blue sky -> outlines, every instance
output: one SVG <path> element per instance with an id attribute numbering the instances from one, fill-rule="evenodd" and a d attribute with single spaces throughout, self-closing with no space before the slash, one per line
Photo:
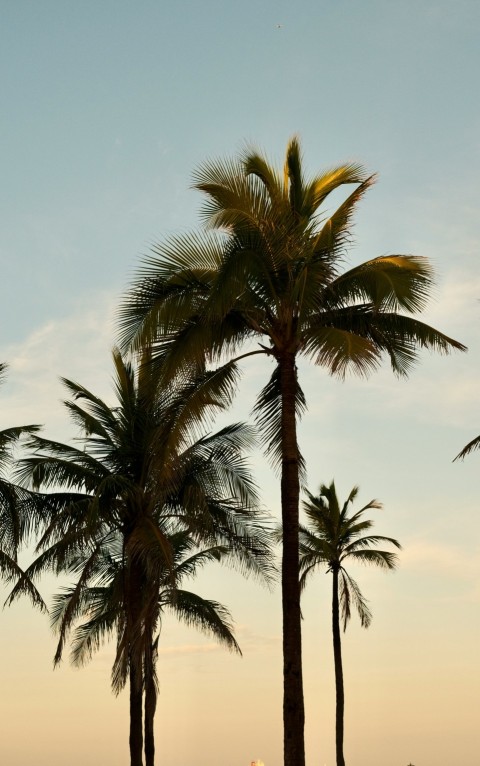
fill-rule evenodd
<path id="1" fill-rule="evenodd" d="M 480 194 L 480 111 L 478 96 L 480 6 L 475 2 L 346 2 L 175 2 L 4 2 L 0 34 L 1 162 L 0 251 L 2 282 L 0 360 L 10 363 L 9 381 L 2 387 L 2 426 L 27 422 L 44 422 L 48 435 L 65 439 L 72 434 L 61 408 L 60 375 L 74 378 L 101 395 L 110 396 L 110 349 L 115 340 L 114 315 L 118 299 L 151 243 L 199 225 L 200 196 L 190 188 L 193 169 L 207 158 L 234 154 L 248 140 L 280 164 L 288 137 L 300 134 L 308 173 L 348 160 L 360 161 L 379 178 L 360 206 L 349 264 L 389 252 L 421 254 L 431 257 L 438 275 L 437 290 L 425 319 L 470 347 L 468 354 L 439 358 L 424 354 L 409 381 L 397 381 L 386 367 L 369 381 L 334 382 L 324 371 L 300 368 L 309 408 L 300 430 L 312 490 L 335 477 L 341 495 L 358 483 L 363 501 L 377 496 L 386 505 L 378 520 L 378 533 L 399 537 L 405 548 L 400 569 L 393 577 L 365 570 L 357 573 L 375 612 L 369 632 L 353 626 L 346 635 L 347 695 L 346 754 L 353 766 L 418 763 L 424 766 L 449 766 L 453 759 L 474 766 L 480 745 L 472 707 L 478 686 L 479 590 L 478 453 L 461 464 L 450 462 L 462 446 L 480 432 L 478 397 L 480 292 L 478 205 Z M 242 765 L 261 757 L 267 766 L 280 762 L 281 742 L 279 592 L 270 595 L 236 576 L 215 572 L 205 575 L 201 586 L 232 608 L 245 649 L 242 662 L 215 649 L 194 634 L 165 625 L 159 729 L 170 764 Z M 5 747 L 11 766 L 62 764 L 67 741 L 72 746 L 72 765 L 83 763 L 92 741 L 119 766 L 127 763 L 125 732 L 126 699 L 115 700 L 108 689 L 109 649 L 83 671 L 51 671 L 53 644 L 45 619 L 21 605 L 1 614 L 0 644 L 9 683 L 0 700 L 1 719 L 8 721 Z M 333 694 L 327 592 L 320 576 L 317 593 L 307 593 L 304 624 L 307 698 L 308 760 L 333 765 Z M 230 419 L 247 418 L 269 368 L 249 365 Z M 278 485 L 266 462 L 257 454 L 254 460 L 266 507 L 278 512 Z M 21 711 L 32 716 L 32 738 L 18 743 L 15 722 Z M 181 720 L 198 737 L 199 753 L 177 732 Z M 211 724 L 222 722 L 215 747 Z M 88 721 L 89 738 L 77 721 Z"/>

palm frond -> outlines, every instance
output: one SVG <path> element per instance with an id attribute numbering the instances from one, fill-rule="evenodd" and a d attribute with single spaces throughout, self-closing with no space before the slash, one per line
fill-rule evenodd
<path id="1" fill-rule="evenodd" d="M 340 606 L 343 623 L 344 632 L 351 617 L 351 609 L 352 605 L 356 608 L 362 627 L 368 628 L 372 619 L 372 615 L 367 605 L 367 601 L 363 596 L 358 585 L 348 573 L 342 568 L 340 571 Z"/>
<path id="2" fill-rule="evenodd" d="M 233 628 L 229 611 L 223 606 L 215 601 L 205 599 L 191 592 L 179 589 L 175 593 L 175 597 L 168 606 L 175 614 L 180 619 L 186 624 L 194 627 L 211 636 L 231 650 L 241 655 L 241 650 L 232 632 Z"/>
<path id="3" fill-rule="evenodd" d="M 144 259 L 140 267 L 138 278 L 120 306 L 118 314 L 118 321 L 120 333 L 120 346 L 123 351 L 131 347 L 138 350 L 159 340 L 158 326 L 163 326 L 162 337 L 171 338 L 187 322 L 201 310 L 208 294 L 212 279 L 222 260 L 224 245 L 224 240 L 215 233 L 202 233 L 173 238 L 164 243 L 155 245 L 152 249 L 153 255 Z"/>
<path id="4" fill-rule="evenodd" d="M 78 666 L 84 665 L 100 647 L 118 628 L 120 619 L 119 605 L 122 601 L 122 588 L 118 577 L 107 588 L 91 587 L 85 594 L 85 612 L 90 617 L 75 629 L 72 640 L 71 660 L 73 665 Z"/>
<path id="5" fill-rule="evenodd" d="M 267 456 L 269 457 L 274 468 L 279 471 L 281 466 L 282 454 L 282 401 L 280 379 L 280 366 L 277 365 L 265 387 L 260 392 L 254 405 L 253 412 Z M 295 400 L 296 415 L 299 420 L 306 408 L 306 399 L 297 379 L 296 383 Z M 305 463 L 297 445 L 301 475 L 303 479 L 305 475 Z"/>
<path id="6" fill-rule="evenodd" d="M 393 312 L 404 310 L 410 313 L 418 313 L 426 306 L 434 284 L 434 274 L 432 266 L 427 258 L 410 255 L 388 255 L 369 260 L 337 277 L 329 287 L 327 294 L 330 302 L 347 304 L 352 303 L 368 303 L 373 305 L 377 311 Z"/>
<path id="7" fill-rule="evenodd" d="M 35 434 L 41 430 L 41 426 L 32 424 L 33 425 L 28 425 L 8 428 L 0 431 L 0 468 L 2 472 L 13 462 L 12 448 L 24 437 L 27 437 Z"/>
<path id="8" fill-rule="evenodd" d="M 480 448 L 480 435 L 467 444 L 461 451 L 454 459 L 454 461 L 458 459 L 462 459 L 472 452 Z"/>
<path id="9" fill-rule="evenodd" d="M 89 488 L 98 481 L 99 477 L 107 476 L 107 468 L 87 452 L 58 442 L 36 436 L 32 436 L 25 445 L 32 455 L 22 458 L 18 463 L 14 476 L 22 484 L 31 486 L 36 490 L 42 487 L 62 486 L 71 489 Z"/>
<path id="10" fill-rule="evenodd" d="M 86 388 L 75 382 L 65 378 L 61 378 L 63 384 L 70 393 L 73 398 L 74 402 L 66 401 L 64 403 L 68 410 L 72 419 L 82 430 L 87 436 L 93 434 L 107 440 L 115 426 L 115 416 L 111 409 L 103 400 L 96 396 Z M 74 403 L 78 400 L 84 401 L 88 409 L 84 409 Z"/>
<path id="11" fill-rule="evenodd" d="M 304 183 L 302 171 L 302 161 L 300 145 L 297 137 L 293 137 L 289 142 L 287 148 L 284 171 L 284 185 L 288 195 L 291 213 L 298 219 L 302 215 L 304 207 Z"/>
<path id="12" fill-rule="evenodd" d="M 231 402 L 238 384 L 239 373 L 237 364 L 230 362 L 216 369 L 204 371 L 201 375 L 191 377 L 183 382 L 181 387 L 174 397 L 168 408 L 168 413 L 171 419 L 166 430 L 164 444 L 165 450 L 171 450 L 180 451 L 185 448 L 195 439 L 200 439 L 207 424 L 211 424 L 215 412 L 226 409 Z"/>
<path id="13" fill-rule="evenodd" d="M 17 581 L 14 588 L 5 601 L 5 605 L 10 605 L 17 596 L 22 595 L 27 595 L 30 599 L 33 605 L 37 607 L 42 611 L 48 611 L 45 603 L 41 595 L 26 571 L 22 569 L 14 558 L 8 555 L 5 551 L 0 549 L 0 573 L 7 584 Z"/>
<path id="14" fill-rule="evenodd" d="M 312 255 L 314 259 L 334 265 L 345 255 L 348 246 L 351 242 L 352 220 L 356 207 L 367 191 L 375 181 L 375 176 L 370 176 L 362 181 L 359 185 L 335 211 L 327 220 L 321 222 L 320 230 L 314 234 L 312 245 Z M 306 206 L 312 216 L 319 203 L 325 199 L 321 182 L 318 189 L 314 188 L 311 190 L 310 199 L 306 202 Z M 337 178 L 348 177 L 359 178 L 355 171 L 351 174 L 348 168 L 340 169 Z M 327 184 L 328 189 L 335 182 L 332 177 Z"/>
<path id="15" fill-rule="evenodd" d="M 304 215 L 312 217 L 318 209 L 325 201 L 329 195 L 343 185 L 352 184 L 362 184 L 370 180 L 365 169 L 361 164 L 353 163 L 348 163 L 327 170 L 322 173 L 309 182 L 305 195 L 304 210 Z"/>
<path id="16" fill-rule="evenodd" d="M 92 574 L 95 570 L 99 553 L 98 549 L 95 549 L 83 564 L 81 573 L 75 585 L 69 589 L 64 589 L 64 592 L 55 597 L 54 602 L 54 606 L 51 613 L 52 626 L 58 631 L 59 637 L 53 663 L 56 665 L 61 661 L 64 647 L 68 634 L 75 619 L 83 612 L 87 595 L 87 588 Z"/>
<path id="17" fill-rule="evenodd" d="M 344 378 L 348 369 L 352 368 L 358 375 L 366 377 L 378 368 L 380 363 L 380 356 L 377 346 L 371 339 L 337 326 L 330 327 L 320 327 L 309 334 L 304 346 L 303 353 L 311 358 L 314 363 L 328 369 L 332 375 Z"/>
<path id="18" fill-rule="evenodd" d="M 246 177 L 251 176 L 255 176 L 266 189 L 271 200 L 278 207 L 285 198 L 283 192 L 279 175 L 267 160 L 256 150 L 252 148 L 248 148 L 242 155 L 243 170 Z"/>
<path id="19" fill-rule="evenodd" d="M 465 351 L 465 346 L 413 317 L 395 313 L 379 312 L 371 305 L 357 305 L 349 308 L 333 309 L 311 320 L 305 339 L 303 353 L 311 357 L 319 364 L 327 366 L 332 372 L 343 376 L 348 366 L 352 365 L 356 372 L 367 374 L 378 367 L 382 353 L 386 353 L 390 358 L 391 367 L 396 375 L 406 376 L 417 359 L 419 349 L 425 348 L 441 353 L 448 353 L 453 349 Z M 332 352 L 326 347 L 331 333 Z"/>
<path id="20" fill-rule="evenodd" d="M 299 531 L 299 539 L 300 543 L 299 547 L 300 563 L 300 585 L 301 591 L 303 591 L 310 576 L 320 567 L 328 566 L 332 556 L 332 552 L 327 540 L 318 536 L 306 527 L 300 524 Z"/>
<path id="21" fill-rule="evenodd" d="M 374 549 L 364 549 L 362 550 L 353 550 L 348 554 L 350 558 L 359 563 L 372 565 L 386 569 L 392 569 L 396 568 L 398 561 L 398 556 L 394 553 L 386 551 L 381 551 Z"/>

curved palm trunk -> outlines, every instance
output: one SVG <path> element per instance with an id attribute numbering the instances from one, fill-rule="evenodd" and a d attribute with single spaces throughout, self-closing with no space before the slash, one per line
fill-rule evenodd
<path id="1" fill-rule="evenodd" d="M 334 654 L 335 679 L 336 691 L 336 760 L 337 766 L 345 766 L 345 762 L 343 752 L 344 726 L 344 692 L 340 625 L 339 604 L 338 587 L 339 573 L 338 569 L 333 569 L 332 617 L 333 648 Z"/>
<path id="2" fill-rule="evenodd" d="M 297 442 L 296 425 L 295 398 L 297 386 L 297 377 L 294 353 L 284 355 L 279 361 L 281 394 L 282 399 L 281 426 L 282 463 L 281 472 L 281 494 L 283 537 L 282 576 L 283 652 L 283 676 L 284 766 L 305 766 L 304 735 L 304 703 L 303 694 L 299 562 L 299 455 Z"/>

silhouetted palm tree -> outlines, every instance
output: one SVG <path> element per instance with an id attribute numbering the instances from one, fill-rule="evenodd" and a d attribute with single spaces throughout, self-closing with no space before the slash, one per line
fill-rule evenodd
<path id="1" fill-rule="evenodd" d="M 303 175 L 299 142 L 294 138 L 288 143 L 284 172 L 279 174 L 258 152 L 247 150 L 239 159 L 207 162 L 195 175 L 196 187 L 207 196 L 204 213 L 208 231 L 176 238 L 154 248 L 152 256 L 143 263 L 137 280 L 123 302 L 120 314 L 122 343 L 137 348 L 152 342 L 153 354 L 161 363 L 167 380 L 193 365 L 227 363 L 233 371 L 241 358 L 262 353 L 274 362 L 274 373 L 259 395 L 255 409 L 268 452 L 281 472 L 281 498 L 283 533 L 282 588 L 284 674 L 284 766 L 304 766 L 304 723 L 298 547 L 298 515 L 302 460 L 297 441 L 297 420 L 306 403 L 297 376 L 297 357 L 302 356 L 342 377 L 349 366 L 362 376 L 378 368 L 383 352 L 389 356 L 394 372 L 406 376 L 421 346 L 442 352 L 465 346 L 412 317 L 426 305 L 433 279 L 431 266 L 425 258 L 397 255 L 379 257 L 342 272 L 355 207 L 374 180 L 360 165 L 350 164 L 331 169 L 307 181 Z M 322 208 L 331 192 L 351 183 L 356 188 L 330 216 Z M 258 341 L 258 347 L 236 356 L 243 343 Z"/>
<path id="2" fill-rule="evenodd" d="M 345 568 L 346 561 L 377 566 L 386 569 L 394 569 L 398 558 L 395 553 L 376 549 L 377 544 L 387 542 L 400 549 L 400 543 L 392 538 L 369 534 L 374 522 L 362 517 L 367 510 L 382 508 L 378 501 L 373 500 L 352 515 L 348 515 L 349 507 L 358 494 L 358 487 L 353 488 L 341 509 L 333 481 L 330 486 L 322 485 L 317 496 L 307 493 L 308 501 L 303 504 L 310 526 L 300 528 L 300 551 L 301 589 L 305 587 L 307 578 L 318 568 L 331 572 L 333 577 L 332 592 L 332 624 L 336 693 L 336 754 L 337 766 L 345 766 L 343 751 L 344 723 L 344 691 L 340 623 L 341 616 L 344 632 L 351 615 L 352 605 L 356 608 L 363 628 L 370 625 L 372 615 L 358 585 Z"/>
<path id="3" fill-rule="evenodd" d="M 257 510 L 257 495 L 241 452 L 252 443 L 252 430 L 238 423 L 211 434 L 200 434 L 214 411 L 225 406 L 224 381 L 230 376 L 206 373 L 194 379 L 185 377 L 180 385 L 160 388 L 158 372 L 149 361 L 149 352 L 145 350 L 137 370 L 114 351 L 116 406 L 112 407 L 75 382 L 63 380 L 74 400 L 65 402 L 71 416 L 84 432 L 80 449 L 33 435 L 28 443 L 32 454 L 21 462 L 18 472 L 19 480 L 37 489 L 54 490 L 37 496 L 37 505 L 50 517 L 37 548 L 41 553 L 27 571 L 33 577 L 47 569 L 78 574 L 75 586 L 65 595 L 63 612 L 55 611 L 60 636 L 54 662 L 61 659 L 68 631 L 75 619 L 84 615 L 98 572 L 110 563 L 114 587 L 107 592 L 116 599 L 104 615 L 106 632 L 110 631 L 119 612 L 117 655 L 112 675 L 113 688 L 118 691 L 129 676 L 130 692 L 130 742 L 131 766 L 142 766 L 142 700 L 144 684 L 148 690 L 152 681 L 152 655 L 158 607 L 158 572 L 170 571 L 174 587 L 175 555 L 170 536 L 180 523 L 194 542 L 203 547 L 225 545 L 241 567 L 260 574 L 269 572 L 268 534 L 263 525 L 265 518 Z M 118 556 L 121 560 L 122 577 L 115 579 Z M 148 747 L 153 749 L 153 730 Z"/>
<path id="4" fill-rule="evenodd" d="M 23 592 L 29 596 L 34 604 L 42 609 L 46 608 L 41 596 L 29 578 L 25 576 L 24 572 L 18 563 L 18 552 L 22 543 L 26 542 L 34 530 L 35 522 L 30 502 L 30 494 L 20 487 L 10 481 L 9 476 L 14 464 L 13 450 L 23 437 L 36 433 L 39 429 L 38 424 L 8 428 L 0 431 L 0 574 L 7 583 L 20 582 Z M 0 384 L 3 380 L 7 367 L 6 363 L 0 363 Z"/>
<path id="5" fill-rule="evenodd" d="M 145 766 L 153 766 L 155 753 L 154 722 L 158 689 L 156 670 L 157 651 L 163 613 L 170 610 L 179 620 L 211 635 L 228 648 L 241 653 L 233 634 L 230 613 L 221 605 L 182 588 L 183 580 L 193 578 L 201 566 L 230 555 L 229 549 L 223 545 L 203 549 L 198 547 L 187 529 L 183 528 L 166 535 L 171 551 L 171 559 L 168 563 L 163 556 L 150 556 L 144 582 L 137 595 L 141 616 L 140 635 L 130 636 L 124 609 L 124 583 L 128 573 L 128 563 L 124 557 L 122 534 L 114 534 L 105 542 L 92 566 L 87 552 L 76 564 L 77 570 L 84 572 L 88 568 L 88 577 L 55 597 L 51 619 L 61 636 L 65 636 L 74 628 L 72 639 L 72 660 L 75 665 L 82 665 L 110 634 L 117 636 L 117 654 L 112 674 L 114 688 L 117 693 L 123 688 L 128 678 L 129 660 L 128 651 L 131 641 L 137 641 L 142 645 L 145 705 L 144 714 Z M 80 601 L 78 597 L 79 584 L 82 591 Z"/>

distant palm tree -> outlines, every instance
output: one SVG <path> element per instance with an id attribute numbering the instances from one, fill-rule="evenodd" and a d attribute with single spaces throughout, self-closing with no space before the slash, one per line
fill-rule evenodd
<path id="1" fill-rule="evenodd" d="M 82 428 L 81 448 L 74 447 L 32 435 L 29 441 L 30 455 L 22 460 L 16 473 L 21 482 L 45 493 L 36 495 L 37 506 L 47 519 L 38 547 L 39 555 L 26 572 L 31 578 L 48 569 L 77 575 L 75 586 L 58 599 L 55 618 L 60 634 L 54 662 L 60 661 L 70 627 L 90 609 L 98 587 L 103 587 L 99 616 L 87 648 L 94 649 L 101 633 L 117 632 L 117 654 L 112 674 L 113 689 L 117 691 L 130 679 L 130 746 L 131 766 L 143 766 L 142 710 L 144 687 L 152 701 L 154 631 L 158 623 L 159 586 L 164 587 L 165 572 L 170 570 L 172 589 L 175 585 L 175 551 L 170 534 L 183 529 L 199 547 L 226 546 L 239 565 L 260 575 L 270 572 L 268 533 L 264 527 L 265 517 L 257 511 L 257 494 L 242 454 L 252 441 L 252 430 L 238 423 L 211 434 L 202 433 L 213 412 L 225 406 L 225 380 L 230 375 L 204 373 L 200 378 L 185 377 L 179 385 L 160 387 L 158 370 L 150 363 L 149 351 L 145 351 L 137 369 L 114 351 L 116 406 L 112 407 L 79 384 L 63 379 L 74 400 L 65 403 L 74 421 Z M 153 731 L 149 712 L 147 750 L 153 754 Z"/>
<path id="2" fill-rule="evenodd" d="M 480 448 L 480 435 L 466 445 L 461 451 L 454 459 L 454 461 L 458 459 L 462 459 L 472 452 Z"/>
<path id="3" fill-rule="evenodd" d="M 284 762 L 285 766 L 304 766 L 304 710 L 302 668 L 298 528 L 302 459 L 297 440 L 297 421 L 306 404 L 296 371 L 299 356 L 342 377 L 348 367 L 364 377 L 377 368 L 386 353 L 396 374 L 406 376 L 421 347 L 446 353 L 465 346 L 413 317 L 424 309 L 433 283 L 433 271 L 427 258 L 398 255 L 381 256 L 344 271 L 345 252 L 351 240 L 352 218 L 358 203 L 375 180 L 358 164 L 345 164 L 326 171 L 309 180 L 304 177 L 299 141 L 294 137 L 288 144 L 283 172 L 277 172 L 258 151 L 247 149 L 239 158 L 208 162 L 195 173 L 195 186 L 207 196 L 203 213 L 209 231 L 174 239 L 157 247 L 140 268 L 138 279 L 125 299 L 120 314 L 122 343 L 138 348 L 152 342 L 154 355 L 162 361 L 167 379 L 196 364 L 227 362 L 233 370 L 241 358 L 263 353 L 274 363 L 273 373 L 257 399 L 256 412 L 267 449 L 281 473 L 281 496 L 283 535 L 282 569 Z M 347 185 L 355 187 L 342 204 L 331 213 L 324 208 L 331 194 Z M 237 356 L 241 346 L 258 341 L 257 349 L 248 344 L 244 355 Z"/>
<path id="4" fill-rule="evenodd" d="M 337 766 L 345 766 L 343 751 L 344 721 L 344 691 L 340 623 L 341 617 L 344 632 L 351 616 L 352 604 L 359 614 L 362 627 L 367 628 L 370 624 L 372 616 L 358 585 L 345 568 L 346 559 L 356 563 L 374 565 L 386 569 L 394 569 L 398 558 L 395 553 L 376 549 L 377 544 L 387 542 L 400 549 L 400 543 L 392 538 L 369 534 L 374 522 L 362 518 L 366 510 L 382 508 L 381 504 L 374 499 L 353 515 L 348 516 L 349 506 L 357 496 L 358 487 L 353 488 L 341 509 L 339 504 L 334 482 L 329 486 L 321 485 L 318 496 L 307 493 L 308 501 L 303 504 L 310 525 L 300 529 L 300 549 L 301 589 L 305 587 L 307 578 L 318 568 L 324 568 L 333 575 L 332 594 L 332 624 L 336 693 L 336 754 Z"/>
<path id="5" fill-rule="evenodd" d="M 18 552 L 20 547 L 30 536 L 34 530 L 35 522 L 30 501 L 30 494 L 21 487 L 11 482 L 8 477 L 14 464 L 13 450 L 23 437 L 34 434 L 39 430 L 40 426 L 36 425 L 29 425 L 8 428 L 0 431 L 0 574 L 7 583 L 21 582 L 21 588 L 31 599 L 34 604 L 42 609 L 46 609 L 44 602 L 34 585 L 24 572 L 18 563 Z M 6 363 L 0 363 L 0 383 L 3 381 L 7 367 Z"/>

